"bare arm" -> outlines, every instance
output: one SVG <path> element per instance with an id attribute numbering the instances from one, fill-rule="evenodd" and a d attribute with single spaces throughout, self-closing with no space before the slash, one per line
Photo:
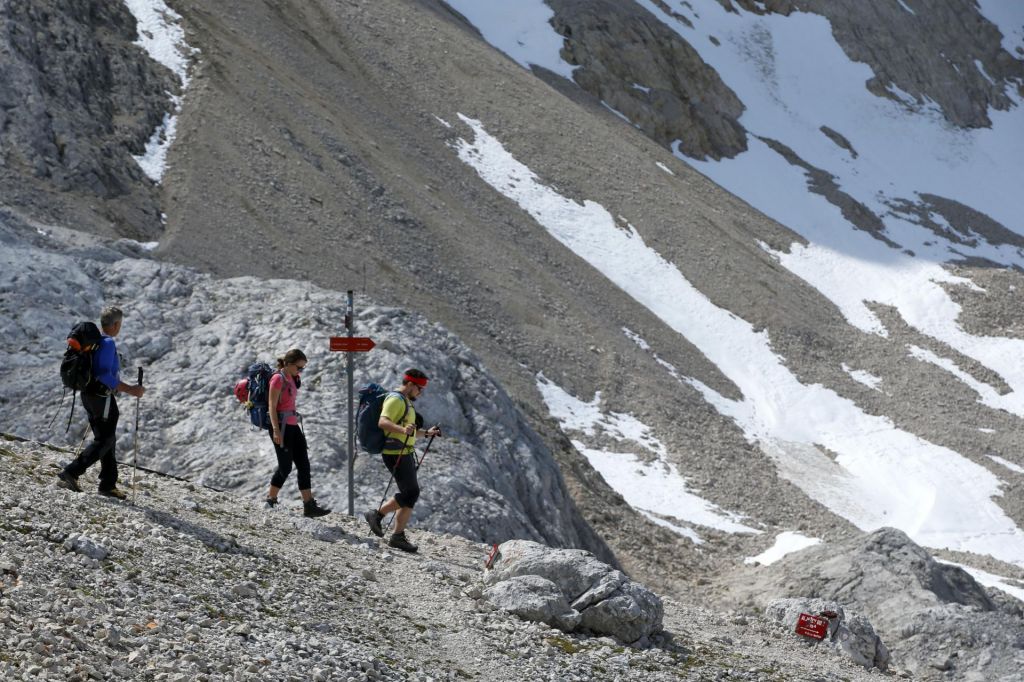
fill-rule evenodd
<path id="1" fill-rule="evenodd" d="M 279 417 L 277 408 L 282 390 L 280 386 L 276 387 L 271 384 L 268 394 L 268 408 L 272 429 L 272 433 L 281 433 L 281 426 L 279 422 Z"/>
<path id="2" fill-rule="evenodd" d="M 144 387 L 140 385 L 127 384 L 124 382 L 119 380 L 116 389 L 119 392 L 124 392 L 135 397 L 141 398 L 145 391 Z"/>

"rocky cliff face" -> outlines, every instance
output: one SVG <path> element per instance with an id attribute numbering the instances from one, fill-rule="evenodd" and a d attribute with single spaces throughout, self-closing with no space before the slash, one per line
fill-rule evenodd
<path id="1" fill-rule="evenodd" d="M 914 105 L 922 107 L 934 102 L 951 124 L 966 128 L 986 127 L 990 124 L 989 109 L 1006 110 L 1014 104 L 1005 91 L 1009 86 L 1024 94 L 1024 54 L 1012 55 L 1002 48 L 999 30 L 982 16 L 977 7 L 954 0 L 838 3 L 820 0 L 719 0 L 724 7 L 735 10 L 734 5 L 756 14 L 803 12 L 819 13 L 830 21 L 834 37 L 851 59 L 869 65 L 874 75 L 864 84 L 874 94 L 907 103 L 907 97 L 901 97 L 897 91 L 907 94 Z"/>
<path id="2" fill-rule="evenodd" d="M 7 205 L 16 206 L 37 216 L 87 224 L 98 231 L 143 239 L 154 239 L 162 229 L 157 191 L 130 155 L 143 153 L 145 143 L 170 107 L 168 92 L 178 89 L 172 74 L 151 60 L 133 43 L 137 37 L 135 19 L 123 3 L 95 0 L 41 1 L 5 3 L 0 8 L 0 190 Z"/>
<path id="3" fill-rule="evenodd" d="M 730 157 L 746 149 L 746 132 L 738 121 L 744 107 L 737 97 L 686 41 L 637 5 L 606 0 L 553 0 L 550 4 L 556 13 L 551 25 L 564 37 L 563 56 L 571 64 L 579 66 L 572 77 L 579 86 L 625 116 L 654 140 L 667 147 L 678 139 L 681 153 L 700 159 Z"/>
<path id="4" fill-rule="evenodd" d="M 767 595 L 794 597 L 818 597 L 836 601 L 867 615 L 894 658 L 914 673 L 915 679 L 1016 679 L 1020 672 L 1015 653 L 1024 637 L 1021 603 L 999 591 L 984 588 L 958 566 L 939 562 L 897 529 L 884 528 L 856 540 L 803 550 L 767 567 L 752 568 L 736 576 L 736 596 L 767 606 Z"/>

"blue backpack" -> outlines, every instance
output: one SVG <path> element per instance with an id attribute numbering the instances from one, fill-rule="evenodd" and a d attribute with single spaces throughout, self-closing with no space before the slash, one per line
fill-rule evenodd
<path id="1" fill-rule="evenodd" d="M 398 392 L 390 391 L 375 383 L 369 383 L 359 389 L 359 403 L 356 420 L 357 437 L 360 444 L 368 454 L 380 454 L 384 448 L 386 435 L 378 425 L 382 410 L 383 403 L 389 395 L 402 396 Z M 408 404 L 403 400 L 405 411 L 399 421 L 403 421 L 408 411 Z"/>
<path id="2" fill-rule="evenodd" d="M 247 406 L 250 420 L 253 426 L 263 429 L 269 430 L 270 426 L 268 401 L 269 395 L 269 382 L 275 371 L 270 365 L 264 362 L 258 362 L 251 365 L 248 370 L 248 399 Z"/>

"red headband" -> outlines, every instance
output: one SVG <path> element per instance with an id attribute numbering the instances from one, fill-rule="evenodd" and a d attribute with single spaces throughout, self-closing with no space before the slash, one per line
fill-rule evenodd
<path id="1" fill-rule="evenodd" d="M 404 381 L 413 383 L 422 388 L 426 386 L 428 380 L 424 377 L 414 377 L 410 375 L 406 374 L 403 378 Z"/>

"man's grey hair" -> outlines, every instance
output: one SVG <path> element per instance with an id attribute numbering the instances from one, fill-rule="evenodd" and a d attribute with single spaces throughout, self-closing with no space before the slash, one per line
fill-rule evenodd
<path id="1" fill-rule="evenodd" d="M 119 322 L 123 319 L 123 312 L 118 306 L 107 306 L 102 309 L 100 317 L 101 327 L 108 328 Z"/>

